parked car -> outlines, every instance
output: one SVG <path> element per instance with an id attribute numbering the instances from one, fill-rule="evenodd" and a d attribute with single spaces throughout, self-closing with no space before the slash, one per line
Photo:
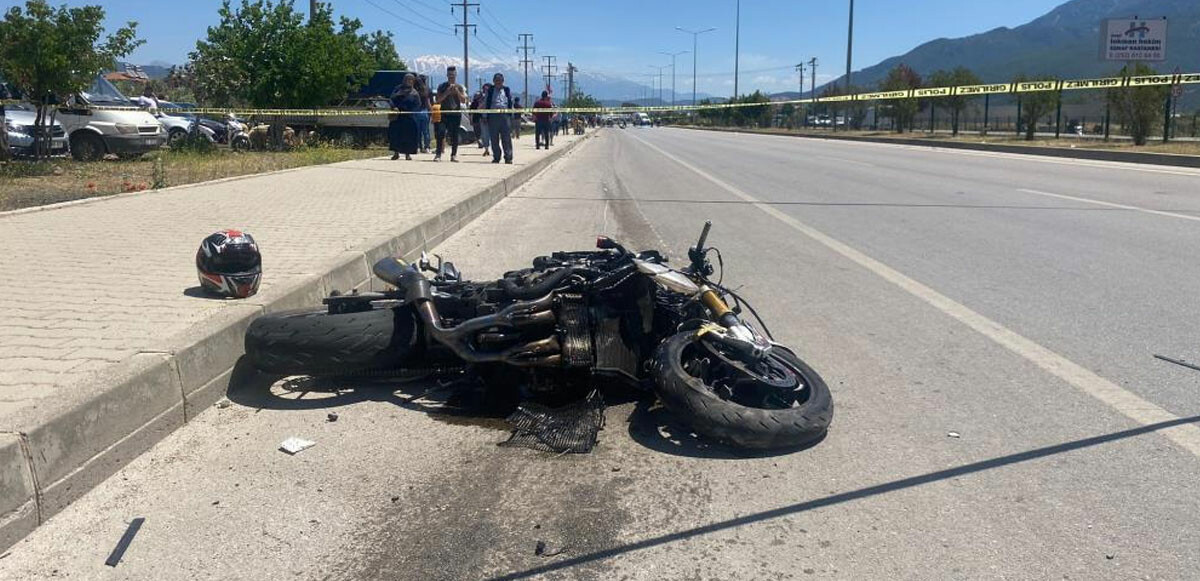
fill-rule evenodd
<path id="1" fill-rule="evenodd" d="M 89 89 L 75 96 L 76 106 L 61 107 L 57 115 L 67 135 L 72 156 L 79 161 L 99 160 L 107 154 L 114 154 L 120 157 L 132 158 L 161 147 L 166 142 L 166 134 L 158 120 L 144 109 L 94 109 L 87 106 L 135 107 L 134 103 L 126 97 L 108 81 L 98 76 Z"/>
<path id="2" fill-rule="evenodd" d="M 35 127 L 36 111 L 24 106 L 9 106 L 6 110 L 4 117 L 4 124 L 7 132 L 10 151 L 14 156 L 22 157 L 34 155 L 34 145 L 37 128 Z M 61 156 L 68 154 L 68 148 L 66 134 L 62 124 L 55 121 L 50 129 L 51 135 L 50 156 Z"/>
<path id="3" fill-rule="evenodd" d="M 166 143 L 171 144 L 186 137 L 195 122 L 196 116 L 188 113 L 176 104 L 160 100 L 157 112 L 151 111 L 163 127 L 167 135 Z M 212 142 L 217 141 L 214 130 L 202 124 L 197 130 Z"/>

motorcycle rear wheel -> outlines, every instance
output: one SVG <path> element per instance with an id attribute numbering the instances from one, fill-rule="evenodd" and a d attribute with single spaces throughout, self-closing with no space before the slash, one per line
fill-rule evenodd
<path id="1" fill-rule="evenodd" d="M 417 326 L 412 310 L 387 308 L 353 313 L 331 314 L 324 310 L 290 311 L 266 315 L 252 322 L 245 335 L 245 349 L 247 357 L 257 369 L 269 373 L 285 375 L 332 375 L 367 370 L 395 369 L 403 363 L 415 344 Z"/>
<path id="2" fill-rule="evenodd" d="M 764 390 L 777 388 L 764 383 L 773 380 L 778 384 L 790 381 L 800 388 L 800 396 L 788 406 L 752 406 L 737 402 L 722 394 L 705 373 L 696 374 L 695 360 L 704 357 L 706 352 L 693 331 L 668 337 L 656 350 L 651 364 L 657 394 L 668 409 L 675 413 L 697 433 L 726 444 L 749 449 L 773 449 L 803 446 L 818 440 L 825 435 L 832 421 L 833 403 L 829 389 L 819 374 L 788 350 L 776 346 L 772 354 L 773 377 L 759 378 L 744 374 L 740 381 L 762 385 Z"/>

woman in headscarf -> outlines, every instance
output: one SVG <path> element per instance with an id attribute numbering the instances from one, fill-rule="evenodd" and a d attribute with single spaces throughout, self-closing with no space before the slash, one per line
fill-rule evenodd
<path id="1" fill-rule="evenodd" d="M 412 160 L 411 155 L 418 152 L 418 130 L 416 120 L 413 113 L 421 110 L 422 99 L 415 86 L 417 78 L 411 73 L 407 73 L 404 77 L 401 85 L 397 87 L 391 96 L 392 108 L 402 113 L 389 123 L 389 147 L 394 153 L 391 159 L 398 160 L 400 153 L 404 154 L 406 160 Z"/>

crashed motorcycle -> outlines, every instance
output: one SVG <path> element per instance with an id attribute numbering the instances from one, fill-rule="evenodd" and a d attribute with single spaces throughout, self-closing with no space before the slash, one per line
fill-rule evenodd
<path id="1" fill-rule="evenodd" d="M 265 315 L 252 323 L 245 337 L 246 356 L 259 370 L 280 375 L 333 375 L 376 374 L 415 368 L 471 368 L 487 379 L 517 381 L 528 398 L 620 380 L 655 392 L 662 403 L 695 433 L 729 445 L 753 449 L 795 448 L 822 438 L 834 414 L 831 395 L 822 377 L 788 348 L 773 341 L 765 323 L 742 297 L 713 278 L 712 255 L 723 270 L 719 250 L 705 246 L 712 223 L 706 223 L 686 267 L 675 270 L 659 251 L 631 252 L 611 238 L 599 237 L 594 251 L 557 252 L 534 259 L 532 267 L 509 272 L 495 282 L 466 281 L 452 263 L 424 256 L 414 264 L 390 256 L 375 263 L 372 272 L 392 290 L 330 295 L 320 310 Z M 743 316 L 747 310 L 755 319 L 754 325 Z"/>

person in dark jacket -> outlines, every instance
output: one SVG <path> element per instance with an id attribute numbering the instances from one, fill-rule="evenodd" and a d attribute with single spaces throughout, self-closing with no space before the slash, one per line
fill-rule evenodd
<path id="1" fill-rule="evenodd" d="M 511 126 L 511 113 L 498 113 L 484 116 L 490 135 L 493 159 L 492 163 L 496 164 L 500 163 L 502 155 L 506 164 L 513 164 L 513 156 Z M 491 110 L 504 110 L 511 109 L 513 101 L 511 90 L 504 83 L 504 76 L 497 72 L 493 78 L 493 83 L 486 94 L 484 108 Z"/>
<path id="2" fill-rule="evenodd" d="M 420 95 L 416 88 L 416 76 L 410 73 L 405 76 L 401 85 L 397 87 L 391 96 L 392 108 L 400 112 L 389 124 L 389 147 L 393 152 L 392 160 L 398 159 L 400 154 L 404 154 L 406 160 L 412 160 L 411 155 L 418 152 L 418 130 L 416 120 L 413 114 L 421 110 L 422 100 Z"/>
<path id="3" fill-rule="evenodd" d="M 544 145 L 546 149 L 549 149 L 551 142 L 551 119 L 553 114 L 550 112 L 535 112 L 535 149 L 539 149 Z M 552 109 L 554 105 L 547 91 L 543 91 L 539 100 L 535 102 L 534 109 Z"/>

